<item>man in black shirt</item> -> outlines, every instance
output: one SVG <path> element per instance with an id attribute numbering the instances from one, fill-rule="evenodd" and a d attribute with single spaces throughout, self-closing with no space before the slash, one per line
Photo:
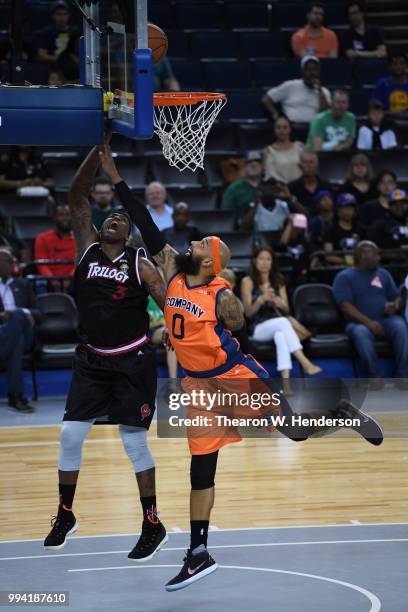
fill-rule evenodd
<path id="1" fill-rule="evenodd" d="M 380 249 L 393 249 L 408 248 L 408 193 L 402 189 L 397 189 L 389 194 L 389 213 L 386 218 L 378 221 L 371 226 L 368 231 L 368 236 L 371 241 L 375 242 Z"/>
<path id="2" fill-rule="evenodd" d="M 172 216 L 174 224 L 173 227 L 163 230 L 162 233 L 165 242 L 170 245 L 179 252 L 184 253 L 188 248 L 190 244 L 193 240 L 201 240 L 202 236 L 196 227 L 188 225 L 191 218 L 190 209 L 188 204 L 184 202 L 178 202 L 175 206 Z"/>
<path id="3" fill-rule="evenodd" d="M 354 195 L 347 193 L 341 193 L 336 200 L 336 217 L 331 226 L 326 232 L 323 239 L 323 248 L 328 253 L 335 251 L 350 251 L 350 256 L 329 255 L 325 258 L 327 262 L 334 265 L 353 265 L 353 257 L 352 253 L 358 244 L 364 237 L 364 228 L 355 221 L 357 200 Z"/>
<path id="4" fill-rule="evenodd" d="M 58 0 L 52 4 L 51 13 L 52 24 L 38 33 L 38 45 L 37 60 L 42 63 L 49 63 L 53 64 L 57 61 L 58 57 L 66 48 L 71 34 L 75 31 L 75 27 L 70 24 L 70 12 L 69 5 L 63 0 Z"/>
<path id="5" fill-rule="evenodd" d="M 347 6 L 347 15 L 350 23 L 350 27 L 342 33 L 341 40 L 342 52 L 348 59 L 353 60 L 359 58 L 382 58 L 386 57 L 386 47 L 384 43 L 384 37 L 382 29 L 378 26 L 366 24 L 364 15 L 362 2 L 351 0 Z"/>
<path id="6" fill-rule="evenodd" d="M 315 204 L 315 198 L 317 193 L 321 191 L 330 191 L 331 187 L 328 183 L 322 180 L 318 174 L 318 156 L 314 152 L 305 150 L 301 153 L 299 164 L 302 170 L 302 176 L 297 180 L 289 184 L 289 191 L 307 210 L 310 214 L 314 214 Z"/>

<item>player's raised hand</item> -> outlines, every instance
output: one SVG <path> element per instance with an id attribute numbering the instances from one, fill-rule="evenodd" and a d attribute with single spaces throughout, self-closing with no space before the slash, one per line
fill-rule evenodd
<path id="1" fill-rule="evenodd" d="M 99 152 L 99 158 L 102 166 L 104 170 L 111 178 L 114 183 L 122 181 L 122 179 L 119 174 L 115 164 L 109 144 L 105 144 L 104 146 L 100 147 Z"/>

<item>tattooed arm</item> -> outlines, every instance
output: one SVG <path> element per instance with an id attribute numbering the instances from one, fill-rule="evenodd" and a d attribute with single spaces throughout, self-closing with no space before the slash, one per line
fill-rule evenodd
<path id="1" fill-rule="evenodd" d="M 163 312 L 164 309 L 166 291 L 166 287 L 162 277 L 154 265 L 147 258 L 140 258 L 138 263 L 139 267 L 139 272 L 140 278 L 149 294 L 150 294 Z"/>
<path id="2" fill-rule="evenodd" d="M 216 308 L 217 316 L 222 320 L 224 324 L 229 330 L 233 331 L 241 329 L 244 325 L 245 322 L 242 304 L 240 302 L 230 289 L 226 289 L 220 293 Z"/>
<path id="3" fill-rule="evenodd" d="M 88 199 L 99 163 L 98 148 L 94 147 L 83 162 L 77 172 L 74 178 L 69 191 L 68 200 L 71 215 L 73 232 L 77 243 L 77 260 L 79 260 L 84 250 L 91 244 L 97 241 L 98 237 L 96 230 L 92 222 L 92 210 Z"/>

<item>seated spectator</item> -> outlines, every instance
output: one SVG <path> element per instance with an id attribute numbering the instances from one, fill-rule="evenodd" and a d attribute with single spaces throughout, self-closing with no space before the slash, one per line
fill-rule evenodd
<path id="1" fill-rule="evenodd" d="M 19 239 L 15 236 L 9 233 L 7 226 L 7 219 L 0 210 L 0 247 L 4 247 L 10 251 L 14 257 L 16 257 L 19 261 L 26 262 L 30 261 L 30 254 L 29 250 L 23 241 Z"/>
<path id="2" fill-rule="evenodd" d="M 256 151 L 249 151 L 245 157 L 245 162 L 244 173 L 242 178 L 231 183 L 226 189 L 223 194 L 221 204 L 221 209 L 226 210 L 234 210 L 238 213 L 247 208 L 249 204 L 256 202 L 256 191 L 261 182 L 263 174 L 262 156 L 260 152 Z"/>
<path id="3" fill-rule="evenodd" d="M 395 128 L 391 120 L 385 116 L 383 103 L 378 100 L 370 100 L 368 107 L 368 119 L 367 123 L 359 128 L 357 137 L 356 148 L 360 150 L 386 150 L 394 148 L 398 146 L 397 135 L 396 137 Z"/>
<path id="4" fill-rule="evenodd" d="M 323 238 L 323 249 L 328 253 L 335 251 L 350 251 L 350 255 L 343 256 L 339 255 L 330 255 L 326 256 L 326 262 L 333 265 L 352 265 L 353 261 L 352 253 L 358 243 L 364 237 L 365 229 L 356 222 L 356 212 L 357 202 L 354 195 L 347 193 L 341 193 L 336 200 L 336 215 L 331 226 L 326 232 Z"/>
<path id="5" fill-rule="evenodd" d="M 145 191 L 146 203 L 153 220 L 160 231 L 173 227 L 173 208 L 166 203 L 167 199 L 167 193 L 164 185 L 157 181 L 153 181 L 147 185 Z"/>
<path id="6" fill-rule="evenodd" d="M 408 274 L 404 281 L 403 294 L 403 300 L 401 304 L 401 309 L 406 322 L 408 323 Z"/>
<path id="7" fill-rule="evenodd" d="M 172 214 L 173 222 L 173 227 L 165 229 L 162 233 L 166 243 L 171 245 L 178 253 L 185 253 L 189 247 L 192 240 L 198 241 L 202 239 L 202 235 L 195 226 L 190 226 L 189 223 L 191 219 L 190 206 L 184 202 L 178 202 L 175 206 Z"/>
<path id="8" fill-rule="evenodd" d="M 275 140 L 273 144 L 264 149 L 263 160 L 265 175 L 266 180 L 273 179 L 286 184 L 297 179 L 301 176 L 301 170 L 299 164 L 300 155 L 305 145 L 301 142 L 291 140 L 291 123 L 286 117 L 282 116 L 275 121 L 274 128 Z"/>
<path id="9" fill-rule="evenodd" d="M 9 406 L 22 413 L 30 413 L 34 411 L 34 407 L 30 404 L 24 394 L 24 388 L 22 364 L 24 353 L 32 350 L 34 342 L 34 327 L 41 319 L 41 312 L 35 308 L 35 299 L 32 287 L 27 279 L 13 278 L 14 259 L 10 251 L 3 247 L 0 252 L 0 359 L 4 362 Z"/>
<path id="10" fill-rule="evenodd" d="M 289 184 L 290 193 L 294 195 L 297 199 L 310 213 L 314 211 L 315 202 L 315 198 L 318 192 L 323 191 L 330 191 L 330 184 L 322 180 L 318 173 L 318 168 L 319 162 L 318 157 L 314 152 L 305 150 L 300 155 L 299 165 L 302 173 L 301 177 L 297 180 Z"/>
<path id="11" fill-rule="evenodd" d="M 22 146 L 12 146 L 7 160 L 2 163 L 0 167 L 0 190 L 11 192 L 23 187 L 32 186 L 41 186 L 50 189 L 53 185 L 53 181 L 44 164 L 38 156 L 34 147 L 24 145 Z"/>
<path id="12" fill-rule="evenodd" d="M 71 230 L 71 219 L 70 210 L 68 206 L 64 204 L 60 204 L 55 207 L 54 217 L 55 229 L 40 233 L 36 238 L 34 248 L 34 256 L 36 260 L 42 259 L 55 260 L 75 260 L 76 252 L 76 242 Z M 46 277 L 63 276 L 73 276 L 74 272 L 74 263 L 67 263 L 65 264 L 42 264 L 37 266 L 39 274 Z M 67 290 L 71 284 L 71 280 L 65 279 L 62 284 L 57 280 L 49 282 L 55 291 Z"/>
<path id="13" fill-rule="evenodd" d="M 163 335 L 166 329 L 163 313 L 153 297 L 149 294 L 148 299 L 147 310 L 149 317 L 150 324 L 149 325 L 149 332 L 150 342 L 155 346 L 163 346 Z M 177 359 L 174 350 L 166 350 L 166 361 L 168 369 L 168 377 L 171 379 L 177 379 Z"/>
<path id="14" fill-rule="evenodd" d="M 306 55 L 301 61 L 302 78 L 285 81 L 281 85 L 269 89 L 263 97 L 262 102 L 274 121 L 279 118 L 279 112 L 274 104 L 280 103 L 283 112 L 290 121 L 300 123 L 309 123 L 318 113 L 323 111 L 330 107 L 331 97 L 329 90 L 321 85 L 320 76 L 320 62 L 317 57 Z"/>
<path id="15" fill-rule="evenodd" d="M 114 200 L 114 193 L 112 183 L 110 179 L 103 177 L 97 177 L 94 182 L 93 188 L 91 192 L 91 196 L 93 204 L 92 209 L 92 221 L 97 230 L 99 231 L 107 217 L 113 212 L 120 209 L 121 207 L 116 206 Z"/>
<path id="16" fill-rule="evenodd" d="M 349 165 L 346 182 L 341 186 L 340 191 L 344 193 L 350 193 L 354 195 L 358 206 L 363 204 L 367 201 L 374 199 L 378 195 L 373 178 L 373 170 L 369 158 L 364 154 L 360 153 L 353 156 Z"/>
<path id="17" fill-rule="evenodd" d="M 387 52 L 384 40 L 383 30 L 379 26 L 366 24 L 364 12 L 363 2 L 351 0 L 347 6 L 347 15 L 350 23 L 350 27 L 342 32 L 340 37 L 342 52 L 350 61 L 359 58 L 381 58 L 385 57 Z"/>
<path id="18" fill-rule="evenodd" d="M 333 212 L 334 206 L 332 194 L 329 190 L 322 190 L 317 193 L 314 199 L 315 209 L 316 213 L 311 220 L 309 224 L 309 241 L 311 252 L 323 249 L 323 240 L 324 236 L 331 226 L 334 218 Z"/>
<path id="19" fill-rule="evenodd" d="M 51 87 L 61 87 L 64 83 L 64 79 L 62 74 L 58 68 L 52 68 L 49 74 L 48 81 L 48 86 Z"/>
<path id="20" fill-rule="evenodd" d="M 385 219 L 389 216 L 389 202 L 388 195 L 397 188 L 397 179 L 395 173 L 389 170 L 385 170 L 379 174 L 376 180 L 376 187 L 378 194 L 378 198 L 367 202 L 358 209 L 358 219 L 364 226 L 368 227 L 377 221 Z"/>
<path id="21" fill-rule="evenodd" d="M 369 227 L 367 234 L 367 238 L 375 243 L 379 249 L 399 249 L 403 248 L 408 249 L 408 194 L 405 190 L 396 189 L 388 195 L 389 205 L 389 211 L 387 216 L 383 219 L 377 221 Z"/>
<path id="22" fill-rule="evenodd" d="M 243 211 L 240 228 L 248 231 L 253 230 L 257 232 L 273 232 L 282 231 L 290 214 L 288 203 L 280 197 L 280 190 L 278 185 L 271 183 L 265 183 L 260 186 L 257 191 L 257 201 L 249 204 L 247 209 Z"/>
<path id="23" fill-rule="evenodd" d="M 80 51 L 79 47 L 81 34 L 77 31 L 75 31 L 70 34 L 68 43 L 66 47 L 59 55 L 56 62 L 58 69 L 62 75 L 65 82 L 72 84 L 75 83 L 79 83 L 80 74 L 79 59 Z"/>
<path id="24" fill-rule="evenodd" d="M 267 342 L 274 341 L 277 355 L 277 368 L 284 382 L 288 383 L 292 366 L 292 355 L 297 359 L 307 374 L 312 375 L 322 372 L 321 368 L 315 365 L 304 355 L 300 341 L 293 327 L 287 317 L 289 313 L 289 305 L 284 277 L 279 271 L 276 257 L 271 249 L 262 247 L 254 252 L 248 275 L 243 278 L 241 284 L 241 295 L 246 317 L 251 321 L 253 340 L 257 342 Z"/>
<path id="25" fill-rule="evenodd" d="M 335 32 L 327 28 L 323 27 L 324 17 L 324 5 L 320 2 L 311 2 L 306 16 L 307 22 L 306 26 L 293 34 L 291 38 L 291 44 L 292 50 L 295 56 L 300 58 L 306 55 L 313 55 L 319 58 L 334 58 L 338 56 L 338 41 Z"/>
<path id="26" fill-rule="evenodd" d="M 52 24 L 38 33 L 38 44 L 37 61 L 44 63 L 49 63 L 54 64 L 57 60 L 59 55 L 64 51 L 68 44 L 70 35 L 76 28 L 70 24 L 70 9 L 68 3 L 63 0 L 58 0 L 51 5 L 51 16 Z"/>
<path id="27" fill-rule="evenodd" d="M 378 80 L 373 91 L 373 99 L 379 100 L 383 103 L 384 109 L 396 118 L 400 117 L 407 118 L 408 108 L 408 59 L 406 55 L 402 53 L 395 53 L 389 57 L 389 67 L 391 75 Z"/>
<path id="28" fill-rule="evenodd" d="M 311 122 L 306 147 L 314 151 L 337 151 L 350 150 L 353 144 L 356 132 L 356 118 L 354 114 L 348 111 L 349 105 L 349 95 L 346 91 L 340 90 L 336 90 L 333 94 L 332 105 L 331 109 L 318 114 Z"/>
<path id="29" fill-rule="evenodd" d="M 156 64 L 153 65 L 153 69 L 154 91 L 180 91 L 180 85 L 177 79 L 175 78 L 172 67 L 168 58 L 166 57 L 160 61 Z"/>
<path id="30" fill-rule="evenodd" d="M 292 277 L 294 284 L 300 284 L 307 281 L 307 277 L 309 261 L 308 219 L 304 214 L 292 213 L 289 217 L 280 239 L 279 244 L 279 251 L 283 251 L 292 256 L 294 269 Z"/>
<path id="31" fill-rule="evenodd" d="M 335 298 L 347 320 L 346 332 L 350 337 L 364 365 L 369 377 L 375 379 L 371 385 L 371 389 L 379 389 L 383 387 L 380 368 L 374 342 L 376 338 L 386 338 L 391 341 L 395 352 L 396 376 L 402 380 L 396 380 L 396 386 L 403 389 L 408 390 L 408 328 L 403 318 L 395 314 L 397 305 L 398 290 L 389 272 L 383 268 L 379 267 L 380 261 L 379 250 L 374 243 L 367 241 L 359 242 L 354 254 L 355 267 L 339 272 L 335 278 L 333 289 Z"/>

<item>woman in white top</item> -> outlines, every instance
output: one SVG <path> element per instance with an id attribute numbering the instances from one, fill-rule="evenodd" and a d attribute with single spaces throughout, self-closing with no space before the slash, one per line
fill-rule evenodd
<path id="1" fill-rule="evenodd" d="M 279 182 L 282 182 L 286 184 L 298 179 L 302 173 L 299 165 L 300 155 L 304 148 L 304 143 L 291 140 L 291 133 L 292 129 L 290 121 L 286 117 L 282 116 L 275 121 L 274 128 L 275 140 L 273 144 L 264 149 L 264 160 L 265 176 L 267 179 L 272 178 Z"/>

